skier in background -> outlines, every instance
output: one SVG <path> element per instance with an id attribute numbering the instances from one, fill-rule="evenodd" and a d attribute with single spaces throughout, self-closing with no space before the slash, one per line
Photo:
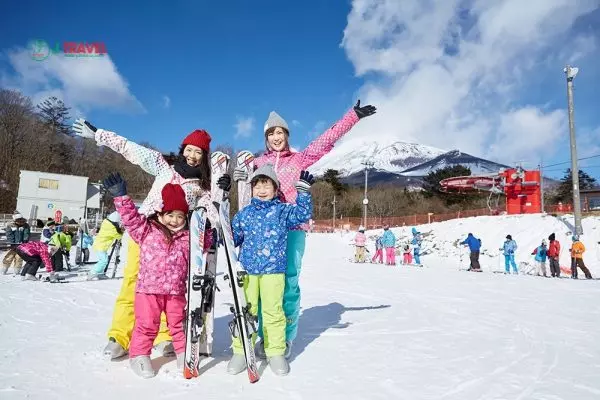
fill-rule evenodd
<path id="1" fill-rule="evenodd" d="M 58 247 L 41 242 L 27 242 L 18 246 L 15 250 L 20 257 L 26 262 L 21 271 L 22 280 L 28 280 L 37 281 L 36 275 L 39 268 L 42 264 L 45 266 L 47 272 L 50 273 L 50 281 L 54 282 L 58 281 L 58 277 L 53 268 L 53 264 L 51 258 L 59 249 Z"/>
<path id="2" fill-rule="evenodd" d="M 395 256 L 395 249 L 396 239 L 394 233 L 390 229 L 387 223 L 384 227 L 384 232 L 382 238 L 382 243 L 385 249 L 386 259 L 386 265 L 396 265 Z"/>
<path id="3" fill-rule="evenodd" d="M 68 266 L 69 255 L 70 257 L 70 251 L 72 244 L 72 239 L 68 232 L 68 228 L 63 225 L 57 225 L 55 230 L 48 244 L 57 247 L 58 249 L 52 257 L 53 267 L 54 272 L 60 272 L 64 270 L 64 257 L 66 257 Z"/>
<path id="4" fill-rule="evenodd" d="M 105 270 L 109 262 L 109 251 L 116 240 L 121 240 L 124 233 L 119 213 L 114 211 L 105 218 L 102 222 L 98 233 L 95 238 L 94 243 L 92 247 L 95 251 L 97 256 L 97 262 L 90 269 L 88 280 L 102 279 L 106 279 Z"/>
<path id="5" fill-rule="evenodd" d="M 560 272 L 561 274 L 559 261 L 560 253 L 561 249 L 559 241 L 555 239 L 555 232 L 548 236 L 549 243 L 549 247 L 547 252 L 547 256 L 548 256 L 551 275 L 553 277 L 560 277 Z"/>
<path id="6" fill-rule="evenodd" d="M 502 248 L 501 249 L 505 258 L 505 273 L 508 274 L 510 273 L 510 266 L 512 266 L 514 274 L 518 274 L 518 269 L 515 260 L 515 253 L 518 247 L 516 241 L 512 239 L 512 235 L 508 234 Z"/>
<path id="7" fill-rule="evenodd" d="M 365 250 L 366 242 L 367 238 L 364 232 L 365 231 L 364 227 L 360 226 L 357 233 L 354 238 L 355 250 L 355 263 L 365 263 L 365 254 L 366 254 Z"/>
<path id="8" fill-rule="evenodd" d="M 468 235 L 466 239 L 459 244 L 464 245 L 468 245 L 470 252 L 470 266 L 468 270 L 477 272 L 482 270 L 479 262 L 479 258 L 481 246 L 481 240 L 475 237 L 472 233 L 468 233 Z"/>
<path id="9" fill-rule="evenodd" d="M 89 251 L 89 247 L 93 245 L 94 241 L 94 238 L 90 235 L 82 231 L 82 236 L 81 249 L 83 256 L 83 262 L 85 263 L 89 261 L 90 252 Z"/>
<path id="10" fill-rule="evenodd" d="M 577 267 L 581 268 L 585 275 L 586 279 L 592 279 L 592 276 L 589 270 L 585 265 L 583 261 L 583 254 L 585 251 L 585 247 L 579 239 L 579 235 L 572 235 L 572 246 L 570 250 L 571 254 L 571 275 L 572 279 L 578 279 L 578 272 Z"/>
<path id="11" fill-rule="evenodd" d="M 403 248 L 403 264 L 408 265 L 412 264 L 413 260 L 412 253 L 411 245 L 408 243 L 406 243 Z"/>
<path id="12" fill-rule="evenodd" d="M 264 350 L 271 369 L 275 375 L 288 375 L 289 365 L 285 356 L 286 348 L 286 317 L 282 306 L 284 298 L 287 240 L 289 230 L 302 223 L 306 223 L 312 215 L 312 198 L 309 190 L 315 179 L 306 171 L 302 171 L 295 187 L 298 193 L 295 204 L 284 203 L 277 196 L 279 181 L 272 165 L 266 164 L 256 170 L 251 180 L 252 196 L 251 203 L 236 214 L 232 221 L 232 230 L 235 247 L 240 246 L 239 260 L 248 274 L 244 283 L 244 292 L 252 315 L 258 316 L 265 336 Z M 233 356 L 227 366 L 228 373 L 237 374 L 245 370 L 247 366 L 240 337 L 233 337 Z"/>
<path id="13" fill-rule="evenodd" d="M 290 149 L 289 140 L 290 130 L 286 121 L 274 111 L 271 112 L 264 126 L 265 142 L 267 151 L 259 157 L 255 158 L 255 164 L 257 168 L 265 164 L 271 164 L 275 166 L 275 171 L 281 184 L 279 196 L 282 202 L 295 203 L 297 193 L 294 187 L 295 182 L 300 172 L 307 169 L 332 150 L 336 142 L 348 132 L 362 119 L 376 113 L 376 108 L 370 105 L 360 106 L 360 100 L 343 117 L 312 142 L 302 152 L 297 152 Z M 303 224 L 288 233 L 287 250 L 286 286 L 283 305 L 287 320 L 286 335 L 286 357 L 290 358 L 293 341 L 297 336 L 301 297 L 299 283 L 302 260 L 305 249 L 306 234 L 307 226 Z M 247 180 L 247 173 L 242 169 L 237 168 L 234 172 L 234 181 Z M 256 345 L 256 355 L 260 358 L 265 358 L 263 340 Z M 259 336 L 263 339 L 262 330 L 259 324 Z"/>
<path id="14" fill-rule="evenodd" d="M 40 241 L 44 243 L 49 243 L 51 238 L 55 231 L 55 221 L 51 219 L 49 219 L 46 224 L 42 231 Z"/>
<path id="15" fill-rule="evenodd" d="M 414 227 L 412 229 L 412 233 L 413 237 L 411 242 L 413 250 L 415 264 L 419 265 L 421 264 L 420 257 L 420 252 L 422 241 L 422 237 L 420 232 Z"/>
<path id="16" fill-rule="evenodd" d="M 375 244 L 376 251 L 374 256 L 371 261 L 373 263 L 383 263 L 383 249 L 382 236 L 378 236 L 376 239 Z"/>
<path id="17" fill-rule="evenodd" d="M 541 245 L 536 248 L 532 253 L 535 257 L 537 275 L 547 277 L 546 270 L 546 260 L 548 252 L 547 244 L 545 239 L 543 239 Z"/>
<path id="18" fill-rule="evenodd" d="M 12 215 L 13 222 L 6 229 L 6 233 L 7 241 L 11 247 L 4 257 L 3 260 L 3 274 L 6 274 L 12 264 L 14 274 L 19 275 L 23 266 L 23 261 L 20 256 L 16 253 L 15 248 L 17 245 L 29 242 L 30 232 L 30 227 L 25 218 L 20 213 L 16 212 Z"/>
<path id="19" fill-rule="evenodd" d="M 211 197 L 210 145 L 211 137 L 205 130 L 195 130 L 185 137 L 180 146 L 178 156 L 171 166 L 160 152 L 139 145 L 113 132 L 97 128 L 87 121 L 78 118 L 73 125 L 74 132 L 81 137 L 94 139 L 99 146 L 107 146 L 124 157 L 130 162 L 141 167 L 144 171 L 155 177 L 152 187 L 138 212 L 147 217 L 161 209 L 161 189 L 168 183 L 181 185 L 186 194 L 186 199 L 190 207 L 202 206 L 207 210 L 207 220 L 205 238 L 213 235 L 213 226 L 217 226 L 218 213 L 212 201 L 222 201 Z M 108 343 L 104 350 L 104 355 L 112 359 L 123 356 L 127 352 L 134 324 L 134 303 L 135 287 L 138 277 L 140 254 L 139 247 L 134 240 L 128 241 L 127 258 L 123 273 L 123 283 L 115 304 L 112 323 L 108 333 Z M 167 322 L 163 313 L 161 320 L 161 327 L 155 341 L 156 348 L 166 356 L 174 355 L 173 348 L 167 327 Z M 212 352 L 213 319 L 209 318 L 206 325 L 207 335 L 206 348 L 200 350 L 209 356 Z M 230 183 L 230 176 L 226 174 L 220 178 L 223 183 Z"/>

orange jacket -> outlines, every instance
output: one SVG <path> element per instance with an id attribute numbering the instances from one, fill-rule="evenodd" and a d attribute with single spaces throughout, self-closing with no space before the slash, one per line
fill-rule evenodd
<path id="1" fill-rule="evenodd" d="M 582 258 L 583 254 L 585 251 L 585 247 L 582 242 L 578 241 L 577 241 L 573 243 L 571 250 L 571 257 L 574 258 Z"/>

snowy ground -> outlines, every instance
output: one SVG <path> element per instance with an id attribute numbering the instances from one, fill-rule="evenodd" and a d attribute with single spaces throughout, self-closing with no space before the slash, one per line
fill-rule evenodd
<path id="1" fill-rule="evenodd" d="M 529 216 L 519 217 L 475 218 L 422 226 L 433 252 L 424 257 L 425 268 L 348 263 L 353 248 L 347 245 L 352 234 L 310 234 L 302 273 L 303 309 L 289 377 L 275 377 L 265 365 L 261 365 L 262 379 L 252 386 L 245 375 L 227 376 L 226 363 L 230 355 L 228 330 L 230 293 L 219 275 L 221 292 L 217 293 L 215 359 L 204 362 L 199 379 L 185 381 L 175 370 L 174 360 L 155 358 L 154 363 L 160 370 L 157 377 L 146 381 L 136 377 L 129 369 L 127 360 L 108 362 L 100 357 L 121 280 L 85 282 L 79 276 L 64 284 L 24 282 L 10 276 L 0 276 L 0 399 L 59 399 L 154 398 L 251 399 L 474 399 L 600 399 L 600 346 L 595 335 L 600 329 L 600 312 L 597 305 L 600 281 L 556 279 L 458 271 L 459 250 L 452 244 L 470 231 L 481 236 L 486 252 L 496 251 L 509 231 L 525 250 L 516 257 L 525 262 L 536 243 L 553 231 L 566 246 L 568 226 L 550 217 Z M 585 219 L 586 262 L 592 267 L 592 273 L 598 275 L 596 220 Z M 496 258 L 483 256 L 484 267 L 498 269 Z"/>

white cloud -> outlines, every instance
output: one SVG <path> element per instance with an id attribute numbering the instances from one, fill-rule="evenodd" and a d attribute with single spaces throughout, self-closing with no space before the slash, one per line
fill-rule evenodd
<path id="1" fill-rule="evenodd" d="M 169 96 L 164 95 L 163 98 L 163 108 L 167 109 L 170 108 L 171 102 L 171 100 Z"/>
<path id="2" fill-rule="evenodd" d="M 538 151 L 554 153 L 558 136 L 566 129 L 566 113 L 562 110 L 551 110 L 546 105 L 522 104 L 519 99 L 530 78 L 536 74 L 536 67 L 554 53 L 556 79 L 563 80 L 562 70 L 565 62 L 582 58 L 596 49 L 596 42 L 588 36 L 575 36 L 571 30 L 576 19 L 598 7 L 597 0 L 533 0 L 525 3 L 520 0 L 446 0 L 442 1 L 406 0 L 354 0 L 341 45 L 354 66 L 357 75 L 365 78 L 365 84 L 358 92 L 363 104 L 372 104 L 378 107 L 377 114 L 360 122 L 344 140 L 349 141 L 377 138 L 380 142 L 404 141 L 421 143 L 447 149 L 459 148 L 463 151 L 505 162 L 528 158 Z M 562 53 L 563 60 L 556 58 Z"/>
<path id="3" fill-rule="evenodd" d="M 115 65 L 108 55 L 101 57 L 66 57 L 61 54 L 54 54 L 42 61 L 33 60 L 29 49 L 20 48 L 5 52 L 13 71 L 0 71 L 0 82 L 3 87 L 17 89 L 30 96 L 35 103 L 49 96 L 53 95 L 61 99 L 69 106 L 81 113 L 94 109 L 109 109 L 125 112 L 145 112 L 144 107 L 129 90 L 129 86 L 125 79 L 120 75 Z"/>
<path id="4" fill-rule="evenodd" d="M 244 138 L 250 137 L 254 129 L 255 121 L 254 117 L 245 117 L 237 116 L 236 118 L 237 122 L 233 125 L 236 129 L 236 133 L 234 136 L 236 139 L 241 137 Z"/>
<path id="5" fill-rule="evenodd" d="M 291 120 L 293 121 L 291 122 L 293 126 L 297 127 L 301 127 L 303 125 L 300 122 L 300 121 L 293 119 L 295 120 Z"/>
<path id="6" fill-rule="evenodd" d="M 316 122 L 314 126 L 309 130 L 307 134 L 309 138 L 309 139 L 313 139 L 317 137 L 324 132 L 324 131 L 326 127 L 326 121 L 321 120 Z"/>

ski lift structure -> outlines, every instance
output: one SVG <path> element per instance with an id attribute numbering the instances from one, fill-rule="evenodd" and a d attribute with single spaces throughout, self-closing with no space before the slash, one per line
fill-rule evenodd
<path id="1" fill-rule="evenodd" d="M 484 191 L 490 191 L 487 202 L 488 208 L 493 212 L 499 212 L 498 208 L 500 196 L 506 195 L 506 214 L 520 214 L 541 213 L 541 176 L 539 170 L 526 170 L 519 166 L 514 168 L 502 169 L 497 173 L 478 175 L 451 177 L 440 181 L 441 191 L 448 193 L 468 194 L 477 193 Z"/>

